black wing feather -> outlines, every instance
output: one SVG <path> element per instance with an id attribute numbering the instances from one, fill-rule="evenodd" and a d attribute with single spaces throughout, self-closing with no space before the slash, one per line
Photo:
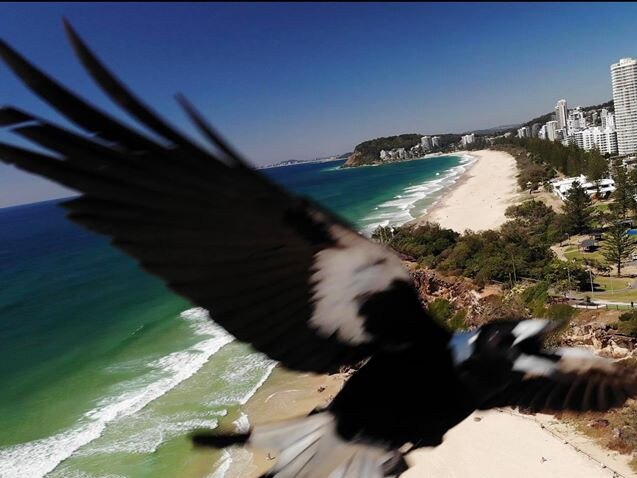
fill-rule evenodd
<path id="1" fill-rule="evenodd" d="M 353 343 L 334 333 L 328 336 L 309 323 L 315 309 L 313 276 L 317 252 L 343 247 L 372 247 L 365 239 L 349 231 L 347 246 L 342 245 L 331 229 L 337 226 L 343 235 L 348 229 L 344 222 L 308 200 L 292 196 L 251 169 L 183 97 L 177 98 L 186 112 L 216 151 L 206 151 L 178 132 L 135 97 L 101 63 L 67 24 L 68 37 L 85 68 L 112 100 L 159 137 L 155 140 L 130 128 L 98 110 L 44 74 L 4 42 L 0 41 L 0 56 L 31 90 L 88 134 L 80 135 L 10 106 L 0 108 L 0 126 L 13 127 L 14 132 L 51 152 L 51 156 L 0 142 L 0 160 L 48 178 L 80 192 L 80 196 L 64 203 L 70 219 L 89 229 L 111 236 L 113 244 L 138 260 L 143 269 L 162 278 L 170 288 L 196 304 L 210 310 L 212 317 L 232 334 L 292 369 L 325 372 L 356 364 L 387 342 L 418 336 L 423 329 L 436 329 L 430 340 L 446 339 L 446 334 L 424 315 L 412 292 L 393 291 L 382 303 L 395 299 L 398 310 L 407 303 L 418 310 L 393 319 L 397 333 L 392 337 L 392 327 L 383 328 L 383 336 L 376 336 L 364 343 Z M 381 254 L 391 254 L 375 244 Z"/>

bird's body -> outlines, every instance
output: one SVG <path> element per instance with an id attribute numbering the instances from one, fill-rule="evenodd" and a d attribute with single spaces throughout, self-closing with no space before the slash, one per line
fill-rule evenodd
<path id="1" fill-rule="evenodd" d="M 411 348 L 398 354 L 375 355 L 346 383 L 342 390 L 335 398 L 329 409 L 337 417 L 339 433 L 346 439 L 353 439 L 360 433 L 368 437 L 377 437 L 378 443 L 385 443 L 394 448 L 399 448 L 408 442 L 422 446 L 438 446 L 446 432 L 473 412 L 475 404 L 465 388 L 459 381 L 448 351 L 425 346 Z"/>
<path id="2" fill-rule="evenodd" d="M 293 370 L 324 374 L 363 363 L 327 408 L 306 417 L 259 427 L 240 435 L 197 434 L 194 439 L 197 444 L 219 446 L 242 443 L 266 449 L 278 458 L 269 474 L 278 478 L 341 478 L 394 476 L 406 468 L 401 456 L 406 446 L 438 446 L 447 431 L 475 410 L 507 405 L 535 411 L 570 410 L 608 410 L 637 394 L 637 376 L 621 373 L 611 362 L 567 349 L 545 349 L 544 342 L 556 325 L 546 320 L 492 323 L 470 333 L 450 334 L 427 314 L 407 272 L 398 257 L 389 250 L 361 236 L 338 217 L 309 200 L 291 195 L 252 170 L 182 98 L 182 106 L 213 149 L 204 148 L 182 135 L 140 102 L 103 66 L 67 24 L 70 40 L 86 70 L 113 101 L 156 136 L 149 136 L 127 126 L 95 108 L 39 70 L 1 40 L 0 56 L 30 89 L 81 129 L 83 134 L 67 130 L 11 106 L 0 107 L 0 124 L 40 147 L 40 153 L 0 141 L 0 160 L 77 190 L 82 194 L 64 203 L 70 219 L 91 230 L 111 237 L 114 245 L 136 259 L 144 270 L 161 278 L 167 286 L 195 304 L 209 310 L 213 319 L 236 337 Z"/>

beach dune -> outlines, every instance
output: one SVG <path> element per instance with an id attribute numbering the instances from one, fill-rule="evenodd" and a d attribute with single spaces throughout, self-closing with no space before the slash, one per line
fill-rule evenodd
<path id="1" fill-rule="evenodd" d="M 419 224 L 430 221 L 438 223 L 443 227 L 452 229 L 458 232 L 469 230 L 477 231 L 498 228 L 505 220 L 505 211 L 515 200 L 519 194 L 516 179 L 517 169 L 515 160 L 510 154 L 498 151 L 484 150 L 469 153 L 476 159 L 452 189 L 446 194 L 422 216 L 413 222 Z"/>

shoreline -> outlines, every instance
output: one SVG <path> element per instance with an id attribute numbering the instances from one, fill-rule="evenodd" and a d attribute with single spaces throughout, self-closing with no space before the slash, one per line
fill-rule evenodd
<path id="1" fill-rule="evenodd" d="M 508 206 L 514 204 L 520 195 L 516 178 L 518 172 L 514 157 L 501 151 L 481 150 L 464 153 L 474 158 L 467 168 L 442 196 L 419 217 L 407 223 L 407 225 L 419 225 L 429 222 L 436 222 L 442 227 L 451 229 L 461 233 L 467 230 L 477 231 L 491 229 L 496 229 L 506 221 L 505 212 Z"/>
<path id="2" fill-rule="evenodd" d="M 425 157 L 393 162 L 385 165 L 445 157 L 454 157 L 459 158 L 458 164 L 437 172 L 435 176 L 407 186 L 397 194 L 381 203 L 369 214 L 363 219 L 370 222 L 360 230 L 366 235 L 370 235 L 379 226 L 390 226 L 397 227 L 411 223 L 416 220 L 425 212 L 434 205 L 449 192 L 464 175 L 474 162 L 475 158 L 466 152 L 460 152 L 460 154 L 433 155 L 427 158 Z M 391 217 L 386 216 L 391 213 Z M 368 165 L 372 167 L 376 165 Z"/>

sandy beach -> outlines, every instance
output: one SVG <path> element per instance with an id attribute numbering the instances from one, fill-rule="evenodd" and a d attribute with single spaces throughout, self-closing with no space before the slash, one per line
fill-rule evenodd
<path id="1" fill-rule="evenodd" d="M 414 451 L 406 457 L 411 468 L 400 477 L 404 478 L 553 478 L 575 477 L 580 478 L 616 478 L 637 476 L 629 466 L 629 457 L 603 448 L 565 423 L 549 415 L 527 416 L 506 409 L 486 412 L 477 412 L 448 432 L 442 445 L 434 449 L 425 448 Z M 250 400 L 244 409 L 253 425 L 307 414 L 317 406 L 324 406 L 340 389 L 345 379 L 343 375 L 326 376 L 294 373 L 278 367 L 269 379 Z M 232 449 L 221 461 L 227 460 L 225 466 L 217 462 L 218 471 L 207 476 L 213 478 L 245 478 L 261 476 L 272 464 L 265 452 L 243 449 Z"/>
<path id="2" fill-rule="evenodd" d="M 551 416 L 541 415 L 534 417 L 519 415 L 509 410 L 501 411 L 496 410 L 485 413 L 476 413 L 448 432 L 442 445 L 434 449 L 422 449 L 412 452 L 407 459 L 412 468 L 402 475 L 403 478 L 560 478 L 566 477 L 593 478 L 635 477 L 629 466 L 627 457 L 602 448 Z"/>
<path id="3" fill-rule="evenodd" d="M 501 151 L 481 150 L 468 153 L 476 158 L 474 162 L 449 192 L 448 192 L 422 216 L 412 223 L 438 222 L 441 226 L 462 232 L 468 229 L 475 231 L 498 228 L 505 220 L 504 214 L 507 207 L 512 204 L 519 195 L 516 180 L 517 170 L 515 159 L 510 155 Z"/>

